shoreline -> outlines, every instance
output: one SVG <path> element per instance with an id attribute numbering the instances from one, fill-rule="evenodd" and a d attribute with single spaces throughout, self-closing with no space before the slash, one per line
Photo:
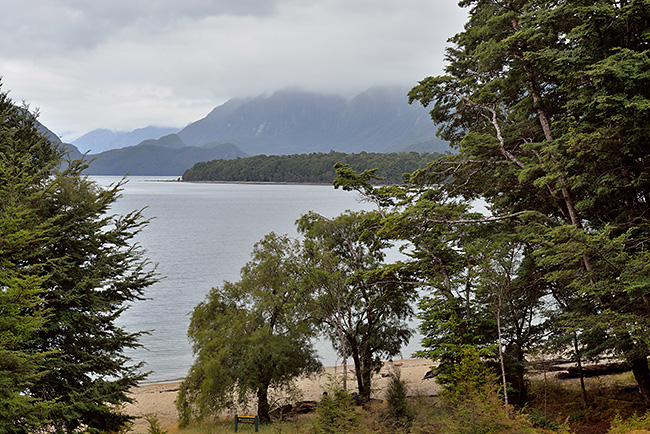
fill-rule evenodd
<path id="1" fill-rule="evenodd" d="M 216 180 L 186 180 L 179 179 L 175 180 L 165 180 L 153 181 L 156 182 L 175 182 L 180 183 L 213 184 L 241 184 L 248 185 L 246 184 L 259 185 L 296 185 L 325 186 L 333 186 L 332 182 L 291 182 L 287 181 L 283 182 L 277 181 L 238 181 Z"/>
<path id="2" fill-rule="evenodd" d="M 148 425 L 143 416 L 150 414 L 155 415 L 163 427 L 177 424 L 178 416 L 174 402 L 182 379 L 175 380 L 163 380 L 151 382 L 144 382 L 133 388 L 129 395 L 134 399 L 134 403 L 126 405 L 125 413 L 136 417 L 133 428 L 134 432 L 146 432 Z M 430 371 L 433 364 L 430 359 L 403 359 L 384 362 L 380 372 L 373 376 L 372 397 L 376 399 L 384 399 L 385 389 L 390 379 L 389 374 L 399 368 L 401 379 L 406 383 L 410 396 L 434 396 L 441 390 L 434 379 L 424 379 L 426 373 Z M 319 401 L 329 382 L 329 377 L 333 374 L 342 374 L 342 365 L 331 367 L 325 367 L 321 372 L 310 377 L 302 377 L 295 380 L 295 385 L 301 393 L 300 401 Z M 354 376 L 353 366 L 348 366 L 348 391 L 356 391 L 356 380 Z M 296 399 L 281 397 L 286 402 L 295 403 Z M 230 411 L 225 411 L 223 415 L 230 415 Z"/>

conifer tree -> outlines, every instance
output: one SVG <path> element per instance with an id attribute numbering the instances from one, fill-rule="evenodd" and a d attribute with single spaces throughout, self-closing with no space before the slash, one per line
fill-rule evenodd
<path id="1" fill-rule="evenodd" d="M 16 107 L 5 93 L 0 93 L 0 207 L 0 314 L 0 368 L 3 372 L 1 399 L 6 432 L 27 432 L 39 426 L 55 432 L 72 433 L 83 427 L 91 432 L 120 429 L 130 418 L 115 410 L 129 399 L 125 393 L 144 376 L 124 353 L 125 349 L 137 346 L 140 333 L 127 332 L 114 323 L 129 302 L 142 298 L 145 288 L 157 280 L 156 273 L 133 238 L 146 223 L 139 211 L 124 216 L 110 215 L 110 206 L 119 198 L 120 184 L 104 190 L 82 174 L 85 165 L 82 161 L 67 162 L 67 168 L 61 172 L 64 152 L 38 132 L 38 122 L 26 107 Z"/>
<path id="2" fill-rule="evenodd" d="M 47 274 L 41 297 L 49 319 L 39 329 L 30 350 L 49 355 L 46 359 L 49 370 L 31 389 L 32 395 L 42 399 L 56 399 L 51 415 L 53 427 L 62 432 L 72 432 L 82 426 L 94 429 L 116 430 L 129 420 L 128 416 L 115 411 L 115 407 L 130 400 L 125 393 L 145 376 L 139 372 L 141 364 L 132 363 L 124 353 L 124 349 L 137 347 L 142 332 L 127 332 L 116 324 L 117 317 L 127 308 L 128 303 L 143 298 L 144 290 L 157 280 L 155 270 L 143 255 L 143 250 L 132 240 L 147 222 L 138 210 L 122 216 L 110 214 L 110 206 L 119 198 L 120 184 L 103 189 L 81 174 L 85 164 L 73 161 L 66 170 L 51 180 L 50 191 L 40 205 L 39 211 L 44 219 L 51 219 L 55 225 L 47 242 L 39 253 L 39 260 L 48 263 L 44 270 Z"/>
<path id="3" fill-rule="evenodd" d="M 41 304 L 44 281 L 48 278 L 43 272 L 45 265 L 34 256 L 47 241 L 51 228 L 50 221 L 40 219 L 34 206 L 42 200 L 50 171 L 58 160 L 59 154 L 56 150 L 48 147 L 44 139 L 35 133 L 36 119 L 25 106 L 16 106 L 5 93 L 0 90 L 0 433 L 26 433 L 47 423 L 47 412 L 53 402 L 31 397 L 26 393 L 44 373 L 43 355 L 27 349 L 35 340 L 35 332 L 46 322 L 46 312 Z"/>

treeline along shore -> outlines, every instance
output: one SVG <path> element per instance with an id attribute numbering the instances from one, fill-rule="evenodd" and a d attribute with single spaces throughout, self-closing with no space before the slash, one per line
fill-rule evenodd
<path id="1" fill-rule="evenodd" d="M 251 157 L 226 160 L 215 160 L 197 163 L 183 174 L 182 180 L 193 182 L 207 181 L 218 182 L 257 182 L 331 184 L 336 176 L 334 167 L 335 163 L 348 164 L 352 170 L 359 171 L 376 168 L 376 176 L 383 178 L 376 183 L 387 184 L 394 184 L 402 182 L 404 174 L 425 168 L 429 163 L 440 158 L 443 154 L 435 153 L 403 152 L 399 153 L 365 153 L 351 154 L 332 151 L 328 153 L 320 153 L 281 155 L 259 155 Z"/>

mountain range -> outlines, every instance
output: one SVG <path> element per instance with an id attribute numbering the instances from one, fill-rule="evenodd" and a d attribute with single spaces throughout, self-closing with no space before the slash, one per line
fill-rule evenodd
<path id="1" fill-rule="evenodd" d="M 139 128 L 130 132 L 120 131 L 114 131 L 106 129 L 97 129 L 85 134 L 72 142 L 82 153 L 89 152 L 96 154 L 112 149 L 127 147 L 136 145 L 148 139 L 156 139 L 166 135 L 178 132 L 178 128 L 158 127 L 148 126 L 150 127 Z"/>
<path id="2" fill-rule="evenodd" d="M 88 174 L 101 175 L 181 175 L 196 162 L 218 159 L 228 159 L 262 154 L 275 155 L 335 151 L 348 153 L 417 151 L 422 152 L 444 152 L 449 150 L 448 144 L 435 137 L 435 128 L 426 109 L 418 105 L 408 105 L 406 91 L 393 88 L 372 88 L 352 98 L 320 94 L 291 89 L 252 98 L 232 99 L 214 109 L 206 116 L 177 131 L 172 128 L 150 127 L 139 129 L 129 133 L 95 130 L 72 142 L 83 151 L 91 150 Z"/>

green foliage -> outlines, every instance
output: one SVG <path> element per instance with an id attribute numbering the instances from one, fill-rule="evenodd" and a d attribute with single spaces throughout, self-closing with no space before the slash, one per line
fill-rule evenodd
<path id="1" fill-rule="evenodd" d="M 634 430 L 650 430 L 650 412 L 643 415 L 634 415 L 627 419 L 622 419 L 618 414 L 612 422 L 610 429 L 607 432 L 607 434 L 624 434 L 632 432 Z"/>
<path id="2" fill-rule="evenodd" d="M 305 308 L 309 304 L 303 299 L 308 295 L 301 291 L 300 283 L 302 268 L 297 254 L 298 244 L 287 237 L 271 233 L 255 245 L 251 259 L 241 270 L 241 280 L 235 283 L 225 282 L 222 286 L 211 290 L 205 301 L 196 306 L 192 314 L 188 335 L 192 341 L 196 359 L 179 390 L 177 405 L 183 427 L 193 420 L 218 414 L 223 409 L 246 405 L 255 395 L 257 403 L 257 413 L 263 423 L 270 420 L 269 389 L 290 391 L 295 377 L 315 372 L 321 367 L 310 339 L 315 332 L 312 320 Z"/>
<path id="3" fill-rule="evenodd" d="M 145 418 L 149 425 L 147 429 L 147 434 L 167 434 L 168 430 L 164 429 L 160 424 L 159 420 L 155 414 L 146 414 Z"/>
<path id="4" fill-rule="evenodd" d="M 360 422 L 354 408 L 354 402 L 351 396 L 344 390 L 336 379 L 330 377 L 330 382 L 317 407 L 317 420 L 313 427 L 313 434 L 346 434 L 350 432 L 354 432 Z"/>
<path id="5" fill-rule="evenodd" d="M 428 422 L 428 432 L 451 434 L 472 433 L 493 433 L 532 434 L 537 432 L 525 415 L 516 415 L 511 406 L 504 405 L 502 393 L 476 350 L 468 346 L 463 352 L 463 357 L 461 361 L 453 370 L 442 394 L 445 407 L 435 408 Z"/>
<path id="6" fill-rule="evenodd" d="M 551 294 L 555 305 L 546 305 L 552 311 L 558 336 L 576 336 L 581 351 L 594 355 L 609 351 L 622 355 L 631 363 L 643 397 L 650 403 L 650 370 L 646 359 L 650 353 L 647 319 L 649 288 L 647 280 L 650 184 L 647 139 L 650 132 L 650 91 L 648 22 L 650 11 L 645 0 L 574 2 L 533 1 L 489 2 L 466 0 L 459 4 L 470 9 L 465 29 L 449 40 L 455 45 L 448 49 L 446 75 L 426 78 L 411 90 L 408 98 L 431 108 L 431 117 L 439 126 L 439 135 L 458 149 L 459 154 L 446 156 L 411 177 L 413 197 L 425 196 L 421 189 L 432 188 L 435 200 L 485 198 L 497 220 L 513 222 L 517 242 L 524 246 L 520 270 L 509 280 L 489 278 L 493 282 L 518 284 L 517 297 L 510 297 L 512 286 L 497 285 L 503 306 L 516 313 L 508 304 L 522 296 L 532 315 Z M 508 317 L 508 311 L 502 312 L 507 344 L 517 344 L 512 361 L 516 367 L 525 363 L 525 349 L 522 339 L 539 340 L 532 326 L 526 333 L 507 336 L 526 322 L 523 317 Z M 434 206 L 419 227 L 434 228 L 433 219 L 451 225 L 454 218 L 436 218 Z M 436 248 L 437 258 L 453 271 L 444 246 Z M 422 248 L 432 251 L 429 244 L 421 243 Z"/>
<path id="7" fill-rule="evenodd" d="M 491 390 L 487 385 L 494 384 L 490 377 L 490 372 L 484 361 L 481 360 L 479 352 L 475 348 L 469 347 L 465 347 L 461 352 L 461 359 L 454 367 L 443 383 L 444 391 L 442 395 L 446 403 L 452 406 L 458 405 L 470 397 L 476 395 L 480 398 L 486 398 L 485 392 Z"/>
<path id="8" fill-rule="evenodd" d="M 407 387 L 405 382 L 401 380 L 399 370 L 391 373 L 390 379 L 386 393 L 386 407 L 382 418 L 385 424 L 394 428 L 392 429 L 409 429 L 415 418 L 415 414 L 414 410 L 407 400 Z"/>
<path id="9" fill-rule="evenodd" d="M 130 301 L 142 299 L 145 289 L 157 280 L 155 269 L 144 256 L 143 250 L 132 242 L 133 238 L 147 223 L 138 211 L 122 216 L 108 214 L 110 207 L 119 197 L 120 185 L 103 190 L 80 174 L 85 165 L 74 161 L 65 171 L 52 180 L 52 191 L 41 209 L 45 216 L 56 219 L 56 230 L 39 254 L 43 261 L 47 261 L 48 278 L 44 285 L 44 305 L 53 320 L 45 322 L 38 330 L 36 338 L 30 348 L 38 353 L 56 351 L 45 359 L 50 371 L 35 383 L 32 394 L 57 399 L 52 411 L 53 426 L 64 432 L 71 432 L 84 425 L 91 429 L 116 430 L 128 420 L 129 416 L 115 412 L 113 407 L 129 401 L 128 390 L 146 376 L 138 372 L 142 364 L 132 364 L 124 354 L 124 349 L 137 347 L 141 332 L 129 333 L 114 323 Z"/>
<path id="10" fill-rule="evenodd" d="M 403 174 L 423 168 L 431 161 L 439 158 L 441 154 L 432 154 L 412 152 L 408 153 L 370 153 L 348 154 L 332 151 L 328 153 L 295 154 L 289 155 L 259 155 L 251 157 L 228 160 L 224 159 L 198 163 L 184 173 L 183 181 L 220 181 L 253 182 L 332 183 L 335 177 L 334 165 L 338 163 L 347 164 L 354 170 L 361 171 L 376 167 L 382 183 L 394 184 L 403 182 Z"/>
<path id="11" fill-rule="evenodd" d="M 60 157 L 60 152 L 48 145 L 45 139 L 38 133 L 36 120 L 26 106 L 21 107 L 15 106 L 5 93 L 0 91 L 0 433 L 18 433 L 27 432 L 48 423 L 47 413 L 52 405 L 51 399 L 37 399 L 25 393 L 45 373 L 44 356 L 26 348 L 34 341 L 37 331 L 46 321 L 47 313 L 41 302 L 47 276 L 43 271 L 47 263 L 38 259 L 36 254 L 47 242 L 53 222 L 49 219 L 42 219 L 34 205 L 42 201 L 45 193 L 42 188 L 46 183 Z"/>
<path id="12" fill-rule="evenodd" d="M 81 161 L 67 162 L 65 170 L 56 169 L 63 164 L 63 152 L 38 132 L 38 123 L 27 107 L 17 107 L 0 91 L 0 259 L 0 384 L 1 432 L 31 432 L 37 429 L 71 433 L 82 427 L 90 432 L 101 430 L 116 431 L 131 418 L 114 410 L 128 400 L 126 393 L 142 376 L 123 353 L 124 349 L 137 346 L 138 333 L 128 333 L 114 324 L 128 302 L 141 298 L 145 288 L 156 280 L 155 273 L 132 238 L 146 223 L 138 212 L 123 216 L 106 216 L 107 211 L 119 195 L 119 186 L 103 190 L 81 175 L 84 165 Z"/>
<path id="13" fill-rule="evenodd" d="M 470 395 L 453 407 L 436 411 L 430 423 L 434 426 L 431 432 L 449 434 L 490 434 L 494 433 L 505 434 L 536 434 L 538 431 L 532 427 L 526 416 L 513 414 L 511 409 L 504 407 L 495 386 L 487 385 L 476 394 Z"/>
<path id="14" fill-rule="evenodd" d="M 407 343 L 412 333 L 407 322 L 413 315 L 412 304 L 416 296 L 415 288 L 404 283 L 396 269 L 383 263 L 385 251 L 391 245 L 370 229 L 380 216 L 376 213 L 348 212 L 331 220 L 312 212 L 301 217 L 298 221 L 298 231 L 305 235 L 305 257 L 307 272 L 304 281 L 307 290 L 315 295 L 311 314 L 320 322 L 322 328 L 329 336 L 334 347 L 341 356 L 351 356 L 354 361 L 358 390 L 362 400 L 370 399 L 372 374 L 379 371 L 382 360 L 399 354 L 403 344 Z"/>

